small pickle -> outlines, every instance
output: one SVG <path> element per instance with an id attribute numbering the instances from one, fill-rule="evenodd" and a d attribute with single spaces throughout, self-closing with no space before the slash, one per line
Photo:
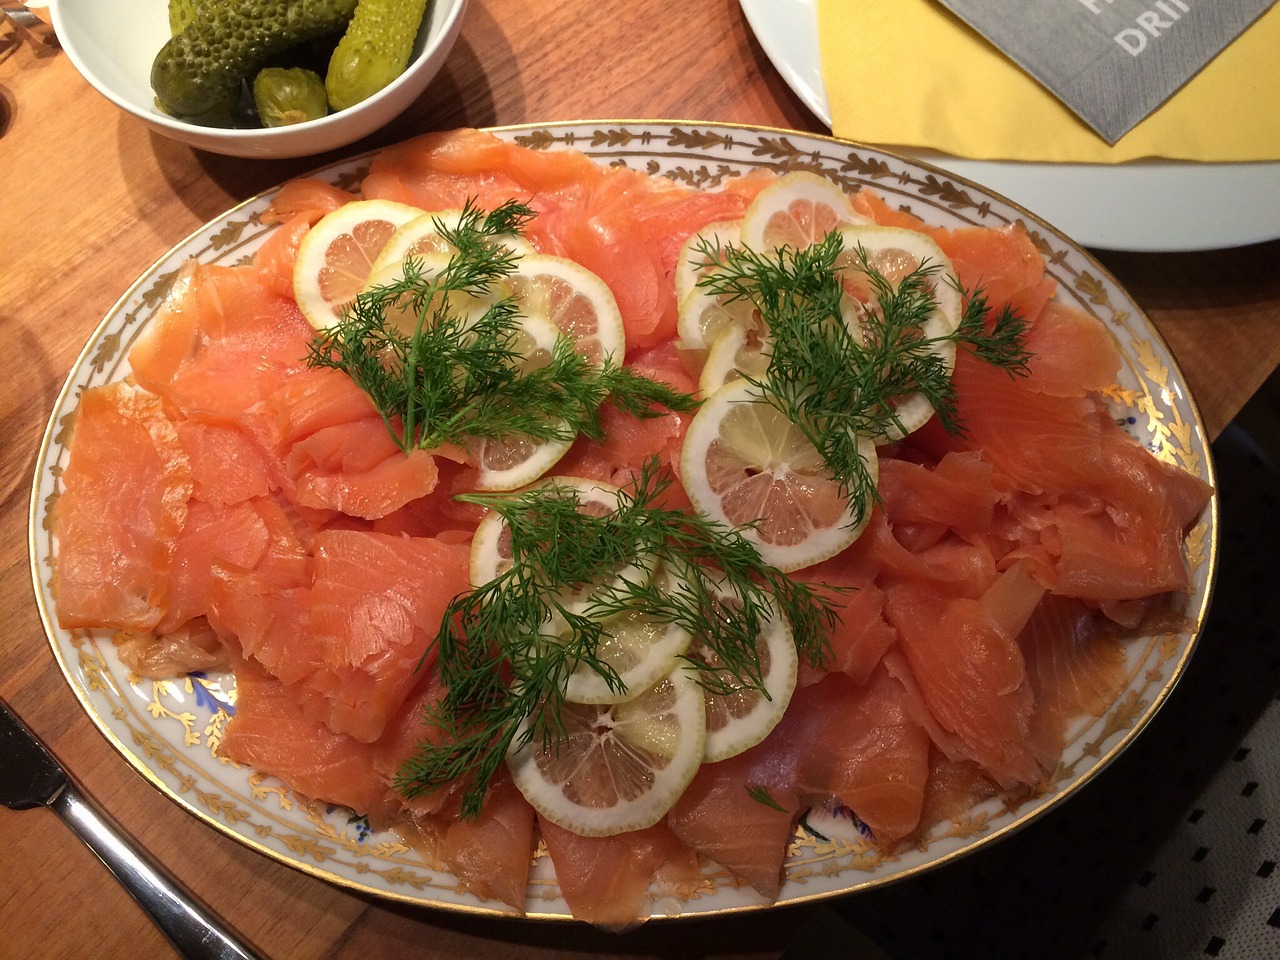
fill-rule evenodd
<path id="1" fill-rule="evenodd" d="M 178 117 L 201 117 L 230 112 L 239 100 L 242 85 L 287 48 L 344 28 L 355 10 L 357 0 L 217 0 L 197 4 L 197 16 L 163 46 L 152 65 L 151 82 L 159 107 Z"/>
<path id="2" fill-rule="evenodd" d="M 302 68 L 267 67 L 259 72 L 253 81 L 253 95 L 259 118 L 265 127 L 283 126 L 323 117 L 329 112 L 324 82 L 316 72 Z"/>
<path id="3" fill-rule="evenodd" d="M 379 91 L 402 74 L 407 64 L 424 17 L 427 0 L 359 0 L 352 20 L 331 58 L 326 76 L 326 86 L 330 107 L 339 110 L 352 106 Z"/>
<path id="4" fill-rule="evenodd" d="M 168 0 L 168 15 L 171 35 L 175 36 L 181 33 L 187 25 L 198 17 L 201 0 Z M 210 0 L 202 0 L 206 3 Z"/>

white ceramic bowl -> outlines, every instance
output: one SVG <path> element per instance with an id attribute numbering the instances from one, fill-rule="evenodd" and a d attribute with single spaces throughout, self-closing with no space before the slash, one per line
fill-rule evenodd
<path id="1" fill-rule="evenodd" d="M 152 62 L 169 35 L 167 0 L 51 0 L 52 21 L 60 44 L 78 71 L 105 97 L 158 132 L 201 149 L 226 155 L 260 158 L 283 158 L 317 154 L 349 144 L 375 131 L 407 108 L 440 70 L 459 33 L 467 0 L 431 0 L 407 71 L 382 90 L 358 104 L 316 120 L 275 128 L 233 129 L 196 125 L 164 115 L 155 105 L 149 78 Z"/>

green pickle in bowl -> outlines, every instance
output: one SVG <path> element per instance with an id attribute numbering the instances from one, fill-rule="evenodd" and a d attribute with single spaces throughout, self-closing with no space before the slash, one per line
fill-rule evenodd
<path id="1" fill-rule="evenodd" d="M 269 127 L 282 126 L 314 119 L 325 116 L 328 110 L 324 81 L 313 71 L 302 68 L 266 67 L 258 73 L 253 82 L 253 93 L 256 110 L 263 125 Z"/>
<path id="2" fill-rule="evenodd" d="M 414 42 L 426 8 L 426 0 L 359 0 L 351 23 L 335 51 L 326 76 L 326 88 L 331 109 L 340 110 L 362 101 L 387 85 L 403 72 L 411 55 Z"/>
<path id="3" fill-rule="evenodd" d="M 156 56 L 150 74 L 156 105 L 168 115 L 204 124 L 238 126 L 245 86 L 250 85 L 259 124 L 269 127 L 308 121 L 362 101 L 400 76 L 406 68 L 427 4 L 426 0 L 169 0 L 169 21 L 172 35 Z M 325 81 L 313 72 L 296 69 L 296 52 L 327 40 L 331 44 L 335 35 L 343 36 L 329 61 Z"/>

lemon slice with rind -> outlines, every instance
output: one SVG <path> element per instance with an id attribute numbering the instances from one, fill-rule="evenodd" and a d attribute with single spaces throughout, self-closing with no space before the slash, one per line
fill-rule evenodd
<path id="1" fill-rule="evenodd" d="M 538 479 L 554 466 L 572 446 L 572 438 L 537 439 L 523 435 L 509 435 L 498 439 L 470 438 L 464 443 L 478 471 L 477 487 L 497 491 L 515 489 Z M 517 314 L 513 319 L 517 328 L 511 344 L 513 353 L 518 356 L 517 369 L 526 372 L 546 365 L 561 331 L 544 314 Z M 493 290 L 477 295 L 458 289 L 436 294 L 448 299 L 448 309 L 455 316 L 461 317 L 465 326 L 476 321 L 497 301 Z M 421 319 L 410 301 L 383 303 L 383 322 L 407 337 L 413 336 Z M 405 276 L 406 260 L 386 263 L 368 278 L 366 290 L 401 282 Z M 430 253 L 414 258 L 424 279 L 430 280 L 447 268 L 451 260 L 448 254 Z"/>
<path id="2" fill-rule="evenodd" d="M 866 223 L 866 219 L 855 212 L 847 195 L 833 182 L 817 174 L 805 171 L 797 171 L 782 176 L 759 193 L 745 211 L 741 224 L 741 240 L 746 247 L 757 252 L 766 253 L 786 246 L 794 251 L 808 247 L 844 225 Z"/>
<path id="3" fill-rule="evenodd" d="M 719 684 L 730 689 L 717 691 L 703 684 L 707 729 L 704 762 L 715 762 L 737 755 L 764 740 L 782 718 L 796 686 L 799 660 L 790 625 L 770 597 L 767 613 L 755 642 L 763 690 L 729 677 L 720 676 Z M 695 637 L 695 642 L 686 656 L 714 668 L 723 663 L 708 646 Z M 741 601 L 730 593 L 721 591 L 717 601 L 725 617 L 741 616 Z"/>
<path id="4" fill-rule="evenodd" d="M 559 826 L 583 836 L 607 836 L 643 829 L 657 823 L 679 798 L 702 764 L 706 724 L 702 689 L 682 663 L 636 696 L 615 704 L 563 703 L 557 718 L 545 718 L 550 728 L 563 731 L 546 749 L 538 737 L 508 754 L 507 762 L 517 787 L 539 814 Z"/>
<path id="5" fill-rule="evenodd" d="M 409 257 L 419 257 L 438 254 L 451 255 L 457 253 L 456 249 L 441 233 L 441 226 L 455 230 L 461 221 L 464 212 L 460 207 L 445 210 L 423 214 L 399 227 L 389 238 L 373 264 L 374 271 L 393 263 L 397 263 Z M 495 238 L 496 243 L 521 256 L 536 252 L 530 242 L 518 235 L 513 234 Z"/>
<path id="6" fill-rule="evenodd" d="M 466 446 L 479 470 L 477 485 L 480 489 L 498 491 L 517 489 L 541 477 L 567 453 L 573 443 L 572 438 L 553 438 L 539 439 L 523 435 L 510 435 L 500 438 L 477 438 L 468 440 Z M 520 328 L 512 344 L 514 351 L 521 356 L 519 368 L 526 371 L 547 365 L 560 332 L 547 318 L 530 315 L 519 317 Z M 563 424 L 567 433 L 569 424 Z"/>
<path id="7" fill-rule="evenodd" d="M 599 365 L 609 358 L 620 363 L 625 354 L 625 337 L 622 318 L 612 292 L 602 279 L 574 261 L 542 254 L 527 254 L 518 260 L 512 273 L 493 285 L 493 297 L 513 296 L 529 331 L 537 327 L 570 337 L 576 351 Z M 498 438 L 473 440 L 466 445 L 478 470 L 476 485 L 481 490 L 503 491 L 523 487 L 546 473 L 572 445 L 572 439 L 540 439 L 518 434 Z M 529 363 L 546 363 L 536 352 L 525 359 Z M 538 340 L 535 347 L 549 357 L 549 346 Z"/>
<path id="8" fill-rule="evenodd" d="M 481 521 L 473 537 L 470 559 L 470 579 L 473 586 L 484 584 L 510 569 L 513 562 L 510 531 L 502 515 L 496 511 L 489 511 Z M 617 509 L 620 488 L 612 484 L 580 477 L 558 476 L 545 479 L 532 489 L 561 488 L 577 496 L 580 512 L 595 516 L 603 516 Z"/>
<path id="9" fill-rule="evenodd" d="M 740 379 L 723 387 L 704 402 L 688 428 L 681 455 L 681 479 L 692 504 L 703 514 L 737 528 L 757 549 L 763 559 L 783 572 L 800 569 L 839 553 L 857 539 L 869 518 L 870 508 L 857 510 L 844 494 L 816 449 L 797 426 L 762 398 L 753 385 Z M 874 483 L 879 471 L 873 442 L 860 436 L 858 443 L 869 480 Z"/>
<path id="10" fill-rule="evenodd" d="M 735 323 L 726 325 L 718 331 L 708 351 L 699 376 L 699 395 L 705 398 L 711 395 L 724 385 L 735 380 L 750 378 L 759 381 L 765 378 L 768 372 L 770 339 L 765 331 L 763 321 L 757 320 L 751 323 Z M 858 305 L 848 296 L 841 298 L 841 314 L 847 330 L 860 343 L 865 343 L 864 332 L 857 313 Z"/>
<path id="11" fill-rule="evenodd" d="M 949 372 L 954 369 L 956 346 L 950 336 L 959 326 L 962 308 L 960 287 L 952 264 L 938 245 L 925 234 L 904 228 L 873 225 L 858 225 L 841 228 L 843 250 L 835 264 L 841 272 L 847 300 L 852 301 L 858 314 L 864 318 L 869 310 L 876 309 L 875 294 L 866 267 L 870 267 L 896 288 L 903 278 L 923 267 L 929 272 L 925 282 L 935 305 L 920 328 L 919 335 L 929 343 L 927 349 L 939 356 Z M 874 439 L 877 443 L 894 442 L 924 425 L 935 413 L 933 406 L 922 394 L 914 393 L 891 399 L 894 414 L 900 425 L 891 425 Z"/>
<path id="12" fill-rule="evenodd" d="M 420 318 L 407 297 L 395 302 L 385 302 L 382 306 L 382 317 L 385 325 L 406 337 L 412 337 L 418 329 Z M 447 298 L 449 311 L 470 323 L 479 317 L 495 302 L 491 296 L 476 296 L 464 291 L 450 290 L 436 295 Z M 375 289 L 402 283 L 405 279 L 405 262 L 401 260 L 387 263 L 371 271 L 361 292 L 367 293 Z M 420 255 L 416 260 L 423 280 L 429 282 L 445 270 L 451 261 L 449 255 L 441 253 Z M 440 305 L 433 301 L 427 317 Z"/>
<path id="13" fill-rule="evenodd" d="M 701 251 L 704 246 L 716 249 L 739 245 L 741 241 L 741 220 L 711 222 L 688 238 L 682 246 L 674 275 L 675 296 L 678 303 L 688 297 L 697 287 L 699 280 L 715 270 L 715 264 L 711 263 Z"/>
<path id="14" fill-rule="evenodd" d="M 698 381 L 699 395 L 704 398 L 710 396 L 727 383 L 747 377 L 760 380 L 766 375 L 769 364 L 769 356 L 767 350 L 767 338 L 760 327 L 753 325 L 731 324 L 719 332 L 707 353 Z"/>
<path id="15" fill-rule="evenodd" d="M 755 304 L 748 298 L 732 298 L 716 294 L 704 287 L 697 287 L 679 303 L 677 317 L 678 348 L 699 357 L 715 340 L 721 332 L 733 326 L 761 328 L 762 322 Z"/>
<path id="16" fill-rule="evenodd" d="M 691 634 L 677 623 L 660 621 L 639 612 L 629 612 L 615 616 L 604 622 L 604 632 L 597 650 L 597 657 L 615 670 L 621 683 L 621 690 L 612 690 L 601 674 L 589 666 L 580 663 L 569 677 L 564 695 L 567 702 L 603 704 L 620 702 L 647 688 L 676 665 L 678 659 L 688 648 L 692 640 Z"/>
<path id="17" fill-rule="evenodd" d="M 478 586 L 488 582 L 510 569 L 513 563 L 510 529 L 499 511 L 489 511 L 478 525 L 472 541 L 469 572 L 472 585 Z M 601 570 L 597 579 L 592 583 L 561 595 L 558 600 L 566 610 L 578 614 L 589 613 L 594 597 L 602 591 L 625 580 L 642 585 L 647 584 L 653 576 L 657 565 L 656 557 L 639 558 L 616 569 Z M 538 490 L 560 489 L 577 496 L 579 511 L 592 516 L 604 516 L 617 510 L 620 488 L 614 485 L 581 477 L 557 476 L 543 480 L 531 489 Z"/>
<path id="18" fill-rule="evenodd" d="M 579 353 L 601 364 L 609 356 L 620 364 L 625 354 L 625 336 L 622 318 L 612 291 L 600 277 L 573 260 L 542 254 L 528 254 L 517 261 L 511 274 L 495 285 L 501 295 L 509 294 L 516 297 L 521 314 L 548 319 L 558 331 L 572 338 Z"/>
<path id="19" fill-rule="evenodd" d="M 386 200 L 376 199 L 350 202 L 327 214 L 311 227 L 299 244 L 293 274 L 294 296 L 300 310 L 311 325 L 319 330 L 325 330 L 341 319 L 344 310 L 366 284 L 375 261 L 390 238 L 398 228 L 422 215 L 423 211 L 417 207 Z"/>
<path id="20" fill-rule="evenodd" d="M 691 634 L 677 624 L 659 621 L 638 611 L 615 614 L 602 621 L 603 634 L 595 655 L 616 671 L 623 689 L 613 690 L 597 670 L 580 663 L 569 678 L 565 693 L 566 700 L 587 703 L 618 702 L 649 686 L 670 669 L 692 640 Z M 657 570 L 657 559 L 649 556 L 613 569 L 602 569 L 594 582 L 562 593 L 555 599 L 566 612 L 590 617 L 598 601 L 625 590 L 628 583 L 645 587 L 657 572 L 664 588 L 670 585 L 669 577 Z M 480 586 L 510 569 L 513 563 L 510 530 L 501 514 L 493 510 L 482 519 L 473 538 L 470 559 L 470 578 L 473 586 Z M 545 479 L 540 488 L 560 487 L 577 494 L 580 512 L 601 517 L 617 509 L 618 487 L 576 476 Z M 545 636 L 565 635 L 569 627 L 558 612 L 542 630 Z"/>

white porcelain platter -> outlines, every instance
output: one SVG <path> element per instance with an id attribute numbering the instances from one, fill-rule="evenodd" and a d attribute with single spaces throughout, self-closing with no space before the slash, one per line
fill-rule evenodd
<path id="1" fill-rule="evenodd" d="M 279 781 L 217 759 L 215 750 L 232 712 L 230 676 L 198 676 L 164 683 L 140 679 L 121 666 L 108 633 L 62 630 L 57 625 L 49 583 L 56 546 L 49 521 L 68 454 L 70 423 L 82 390 L 126 377 L 128 349 L 154 316 L 170 281 L 188 257 L 222 265 L 246 261 L 273 229 L 260 221 L 274 190 L 241 204 L 190 235 L 139 277 L 102 321 L 78 358 L 48 422 L 35 473 L 30 510 L 30 557 L 36 597 L 54 654 L 70 686 L 95 724 L 139 774 L 211 827 L 276 860 L 366 894 L 461 911 L 500 914 L 508 909 L 461 891 L 453 877 L 431 869 L 393 834 L 371 832 L 344 810 L 318 808 L 295 797 Z M 1089 254 L 1023 209 L 975 185 L 917 162 L 827 138 L 775 130 L 698 123 L 597 121 L 502 128 L 497 134 L 537 149 L 577 148 L 604 164 L 623 164 L 709 191 L 752 169 L 821 169 L 850 191 L 868 187 L 937 226 L 1025 224 L 1058 284 L 1058 298 L 1101 319 L 1118 339 L 1125 361 L 1119 382 L 1107 395 L 1117 418 L 1154 453 L 1213 482 L 1207 437 L 1171 354 L 1140 309 Z M 1216 497 L 1184 545 L 1194 581 L 1186 606 L 1190 629 L 1130 643 L 1127 688 L 1104 714 L 1081 719 L 1072 730 L 1059 775 L 1045 793 L 1011 810 L 993 801 L 934 831 L 914 847 L 885 856 L 855 832 L 825 837 L 799 828 L 789 851 L 780 903 L 845 894 L 939 865 L 1022 826 L 1065 798 L 1109 763 L 1145 726 L 1184 669 L 1204 620 L 1216 562 Z M 653 916 L 693 916 L 762 909 L 769 904 L 711 866 L 686 903 L 654 902 Z M 545 855 L 534 863 L 526 913 L 534 918 L 565 919 L 568 913 Z M 371 159 L 365 155 L 322 169 L 314 175 L 348 189 L 357 189 Z"/>

